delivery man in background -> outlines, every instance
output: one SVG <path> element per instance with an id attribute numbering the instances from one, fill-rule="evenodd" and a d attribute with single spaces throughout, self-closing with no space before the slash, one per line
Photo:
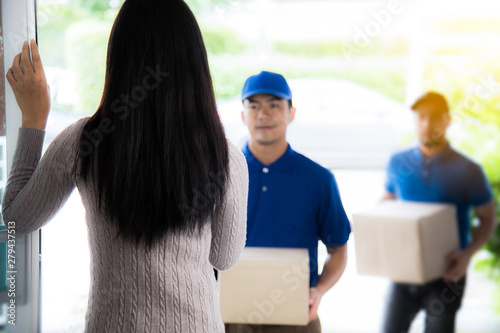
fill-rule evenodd
<path id="1" fill-rule="evenodd" d="M 490 186 L 480 166 L 450 147 L 446 137 L 446 131 L 451 121 L 448 104 L 443 96 L 437 93 L 429 92 L 420 97 L 411 107 L 415 114 L 419 146 L 396 154 L 389 160 L 384 199 L 400 199 L 408 201 L 454 204 L 456 206 L 460 244 L 460 250 L 452 253 L 445 259 L 450 266 L 442 278 L 422 285 L 392 283 L 384 324 L 383 333 L 406 333 L 415 315 L 422 309 L 426 312 L 425 333 L 454 333 L 456 313 L 460 306 L 466 282 L 466 271 L 472 255 L 482 247 L 494 232 L 497 226 L 495 207 Z M 470 236 L 470 207 L 473 207 L 480 223 L 474 231 L 472 240 Z"/>
<path id="2" fill-rule="evenodd" d="M 330 171 L 292 149 L 286 139 L 287 125 L 293 121 L 296 110 L 292 105 L 292 94 L 284 77 L 275 73 L 264 71 L 247 79 L 242 91 L 243 110 L 240 114 L 250 133 L 250 139 L 243 149 L 249 167 L 249 188 L 247 234 L 246 246 L 255 247 L 273 247 L 308 248 L 310 258 L 310 306 L 308 326 L 246 325 L 227 324 L 225 329 L 227 333 L 263 332 L 322 332 L 317 312 L 322 296 L 338 282 L 345 268 L 347 257 L 347 243 L 350 232 L 350 224 L 343 207 L 335 179 Z M 321 276 L 318 276 L 318 239 L 327 246 L 328 254 Z"/>

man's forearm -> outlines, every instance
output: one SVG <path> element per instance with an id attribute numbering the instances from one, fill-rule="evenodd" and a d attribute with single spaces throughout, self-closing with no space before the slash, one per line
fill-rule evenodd
<path id="1" fill-rule="evenodd" d="M 316 288 L 321 295 L 323 295 L 336 284 L 342 275 L 345 269 L 347 260 L 347 244 L 339 247 L 331 248 L 327 249 L 329 254 L 325 262 L 321 276 L 319 278 L 315 288 Z"/>
<path id="2" fill-rule="evenodd" d="M 495 204 L 493 200 L 483 205 L 476 208 L 476 213 L 480 221 L 480 225 L 476 228 L 473 234 L 473 239 L 465 249 L 464 251 L 470 256 L 471 256 L 481 248 L 488 240 L 495 231 L 498 225 L 496 215 Z"/>

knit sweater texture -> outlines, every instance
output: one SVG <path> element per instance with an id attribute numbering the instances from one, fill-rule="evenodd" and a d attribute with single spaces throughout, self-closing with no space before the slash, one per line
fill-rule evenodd
<path id="1" fill-rule="evenodd" d="M 107 221 L 98 207 L 96 184 L 83 181 L 79 173 L 80 164 L 79 147 L 82 131 L 89 118 L 79 120 L 65 129 L 54 139 L 41 158 L 45 131 L 31 128 L 20 128 L 17 145 L 4 197 L 2 210 L 5 223 L 15 221 L 16 233 L 29 233 L 41 228 L 52 218 L 65 202 L 75 187 L 79 190 L 86 213 L 86 220 L 90 253 L 90 283 L 89 298 L 85 321 L 85 333 L 168 332 L 184 333 L 197 332 L 225 332 L 219 310 L 219 303 L 213 269 L 226 270 L 235 265 L 245 244 L 248 188 L 248 171 L 246 161 L 240 150 L 229 141 L 229 168 L 228 185 L 222 213 L 205 226 L 200 235 L 183 232 L 168 234 L 150 249 L 118 237 L 116 227 Z"/>

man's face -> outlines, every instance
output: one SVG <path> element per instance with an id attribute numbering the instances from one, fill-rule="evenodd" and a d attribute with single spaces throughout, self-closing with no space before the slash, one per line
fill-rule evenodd
<path id="1" fill-rule="evenodd" d="M 414 109 L 418 136 L 421 144 L 422 144 L 429 148 L 442 144 L 446 141 L 446 132 L 451 120 L 449 114 L 446 112 L 438 109 L 434 106 L 430 104 L 423 104 Z"/>
<path id="2" fill-rule="evenodd" d="M 263 145 L 271 145 L 283 139 L 286 139 L 286 129 L 288 124 L 294 119 L 295 111 L 294 107 L 290 108 L 287 100 L 268 94 L 257 94 L 248 98 L 243 101 L 244 111 L 241 113 L 243 121 L 248 128 L 252 139 Z"/>

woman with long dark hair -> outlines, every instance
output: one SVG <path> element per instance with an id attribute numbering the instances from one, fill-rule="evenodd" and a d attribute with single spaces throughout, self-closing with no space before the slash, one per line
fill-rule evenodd
<path id="1" fill-rule="evenodd" d="M 116 18 L 109 40 L 104 91 L 97 112 L 91 117 L 81 119 L 67 128 L 54 139 L 40 160 L 50 99 L 41 61 L 36 44 L 32 41 L 31 48 L 33 65 L 29 59 L 29 48 L 26 42 L 21 53 L 16 56 L 7 76 L 22 112 L 22 124 L 3 203 L 4 221 L 15 221 L 16 233 L 28 233 L 43 227 L 64 203 L 76 185 L 85 207 L 91 260 L 91 286 L 86 317 L 86 332 L 224 332 L 223 324 L 219 313 L 213 269 L 228 269 L 236 263 L 245 241 L 248 174 L 246 162 L 240 150 L 226 140 L 217 112 L 206 52 L 198 25 L 187 5 L 182 0 L 126 0 Z"/>

